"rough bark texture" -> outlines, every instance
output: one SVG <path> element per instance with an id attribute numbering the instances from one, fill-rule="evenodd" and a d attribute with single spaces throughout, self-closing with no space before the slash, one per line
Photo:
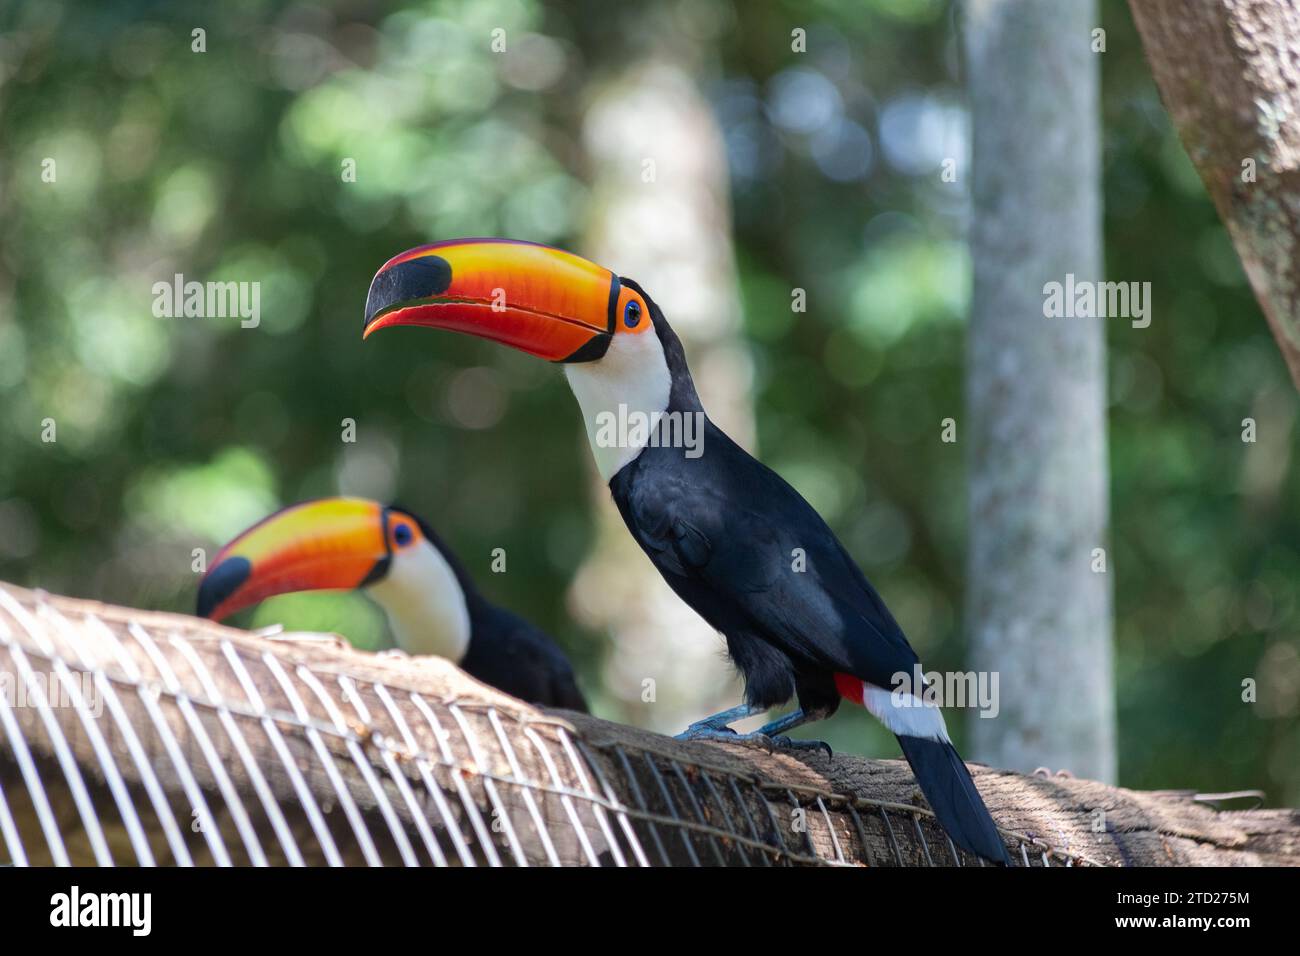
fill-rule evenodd
<path id="1" fill-rule="evenodd" d="M 999 828 L 1039 840 L 1078 863 L 1123 866 L 1300 866 L 1300 810 L 1290 808 L 1217 810 L 1193 791 L 1138 791 L 1065 775 L 1028 775 L 971 764 L 972 775 Z M 605 745 L 615 742 L 685 755 L 734 772 L 759 772 L 782 785 L 811 787 L 824 791 L 863 794 L 895 805 L 924 804 L 906 761 L 862 759 L 854 756 L 780 752 L 769 754 L 756 745 L 725 745 L 681 742 L 582 715 L 567 715 L 589 742 Z"/>
<path id="2" fill-rule="evenodd" d="M 1180 0 L 1131 0 L 1131 8 L 1160 93 L 1185 147 L 1227 227 L 1252 286 L 1295 381 L 1300 386 L 1300 10 L 1293 0 L 1219 0 L 1191 3 Z"/>
<path id="3" fill-rule="evenodd" d="M 971 717 L 975 759 L 1024 771 L 1043 765 L 1110 782 L 1116 774 L 1110 566 L 1094 572 L 1094 549 L 1107 548 L 1108 500 L 1105 400 L 1105 335 L 1102 318 L 1045 318 L 1045 283 L 1101 279 L 1098 58 L 1089 48 L 1090 32 L 1097 24 L 1092 0 L 970 0 L 964 23 L 973 134 L 973 220 L 970 239 L 974 276 L 966 381 L 969 479 L 968 629 L 975 668 L 1000 674 L 1000 714 L 994 719 Z"/>
<path id="4" fill-rule="evenodd" d="M 157 863 L 247 862 L 628 865 L 941 865 L 955 862 L 904 761 L 768 751 L 754 745 L 684 742 L 583 715 L 540 711 L 479 684 L 444 660 L 357 651 L 333 635 L 247 633 L 200 620 L 50 596 L 0 584 L 0 863 L 57 861 L 52 841 L 73 864 L 130 863 L 147 856 Z M 973 766 L 975 780 L 1019 865 L 1300 865 L 1300 812 L 1292 810 L 1217 812 L 1190 793 L 1140 793 L 1062 776 L 1048 779 Z M 103 830 L 100 850 L 87 830 L 85 805 Z M 123 807 L 138 815 L 140 828 L 132 837 Z M 76 686 L 90 695 L 83 700 L 55 690 Z"/>

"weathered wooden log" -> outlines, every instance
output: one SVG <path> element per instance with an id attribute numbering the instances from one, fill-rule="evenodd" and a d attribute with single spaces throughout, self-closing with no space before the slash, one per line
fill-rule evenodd
<path id="1" fill-rule="evenodd" d="M 406 863 L 452 865 L 787 865 L 974 865 L 979 861 L 955 851 L 932 818 L 905 762 L 767 750 L 753 745 L 684 742 L 582 715 L 537 710 L 479 684 L 445 661 L 357 651 L 332 635 L 247 633 L 185 616 L 137 611 L 0 585 L 0 863 Z M 1291 809 L 1218 812 L 1190 793 L 1142 793 L 1079 779 L 1033 777 L 975 766 L 975 780 L 1021 865 L 1300 864 L 1300 813 Z"/>

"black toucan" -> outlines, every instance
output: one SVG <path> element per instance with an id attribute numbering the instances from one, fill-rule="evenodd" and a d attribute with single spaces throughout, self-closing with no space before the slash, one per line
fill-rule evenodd
<path id="1" fill-rule="evenodd" d="M 340 497 L 305 502 L 277 512 L 235 537 L 216 556 L 200 584 L 196 614 L 220 621 L 241 609 L 278 594 L 312 590 L 362 588 L 384 610 L 397 645 L 411 655 L 438 655 L 454 662 L 473 677 L 527 702 L 585 712 L 587 707 L 565 655 L 547 634 L 513 613 L 490 602 L 479 592 L 463 566 L 428 524 L 409 511 L 363 499 Z"/>
<path id="2" fill-rule="evenodd" d="M 757 732 L 789 746 L 784 731 L 834 713 L 842 697 L 864 706 L 894 732 L 938 820 L 957 844 L 994 862 L 1008 862 L 1005 846 L 963 762 L 950 742 L 940 710 L 911 693 L 893 693 L 898 676 L 919 673 L 918 658 L 881 598 L 817 512 L 782 478 L 747 453 L 706 418 L 678 338 L 641 286 L 582 258 L 546 246 L 504 240 L 472 239 L 432 244 L 407 251 L 386 263 L 372 281 L 365 309 L 364 335 L 389 326 L 412 325 L 460 331 L 509 345 L 563 365 L 582 413 L 596 462 L 632 535 L 677 594 L 724 636 L 730 657 L 745 679 L 745 704 L 692 725 L 684 736 L 737 739 L 726 724 L 797 699 L 800 708 Z"/>

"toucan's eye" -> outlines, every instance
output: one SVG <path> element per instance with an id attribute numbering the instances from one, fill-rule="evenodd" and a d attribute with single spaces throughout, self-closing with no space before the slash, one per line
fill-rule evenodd
<path id="1" fill-rule="evenodd" d="M 411 543 L 413 536 L 410 526 L 406 524 L 397 524 L 394 529 L 394 541 L 399 547 L 403 547 Z"/>
<path id="2" fill-rule="evenodd" d="M 629 328 L 634 328 L 639 322 L 641 315 L 641 305 L 635 300 L 631 300 L 625 305 L 624 319 L 625 325 Z"/>

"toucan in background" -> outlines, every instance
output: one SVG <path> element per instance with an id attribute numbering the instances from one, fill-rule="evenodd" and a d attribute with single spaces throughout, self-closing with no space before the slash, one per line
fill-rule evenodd
<path id="1" fill-rule="evenodd" d="M 475 678 L 530 703 L 587 712 L 587 704 L 577 686 L 570 663 L 550 636 L 515 614 L 490 602 L 479 592 L 463 566 L 428 524 L 408 510 L 363 499 L 339 497 L 310 501 L 283 509 L 244 531 L 221 549 L 200 583 L 197 615 L 219 621 L 242 609 L 274 595 L 311 590 L 361 588 L 383 609 L 397 645 L 411 655 L 437 655 L 452 661 Z"/>
<path id="2" fill-rule="evenodd" d="M 895 675 L 917 673 L 918 658 L 883 601 L 820 516 L 789 484 L 734 443 L 705 416 L 678 338 L 657 306 L 636 283 L 572 254 L 535 244 L 495 239 L 469 239 L 420 246 L 390 259 L 373 278 L 365 308 L 364 336 L 389 326 L 412 325 L 463 332 L 506 344 L 563 366 L 584 418 L 595 461 L 632 535 L 676 593 L 725 637 L 729 655 L 745 679 L 745 704 L 693 724 L 683 736 L 740 739 L 727 724 L 797 699 L 798 709 L 751 734 L 790 746 L 783 732 L 830 715 L 843 697 L 864 706 L 894 733 L 940 823 L 957 844 L 994 862 L 1008 862 L 1005 847 L 966 767 L 949 740 L 941 711 L 910 695 L 891 696 Z M 693 450 L 663 439 L 674 424 L 671 412 L 703 422 L 702 444 Z M 608 422 L 650 417 L 657 425 L 633 440 L 609 441 Z"/>

